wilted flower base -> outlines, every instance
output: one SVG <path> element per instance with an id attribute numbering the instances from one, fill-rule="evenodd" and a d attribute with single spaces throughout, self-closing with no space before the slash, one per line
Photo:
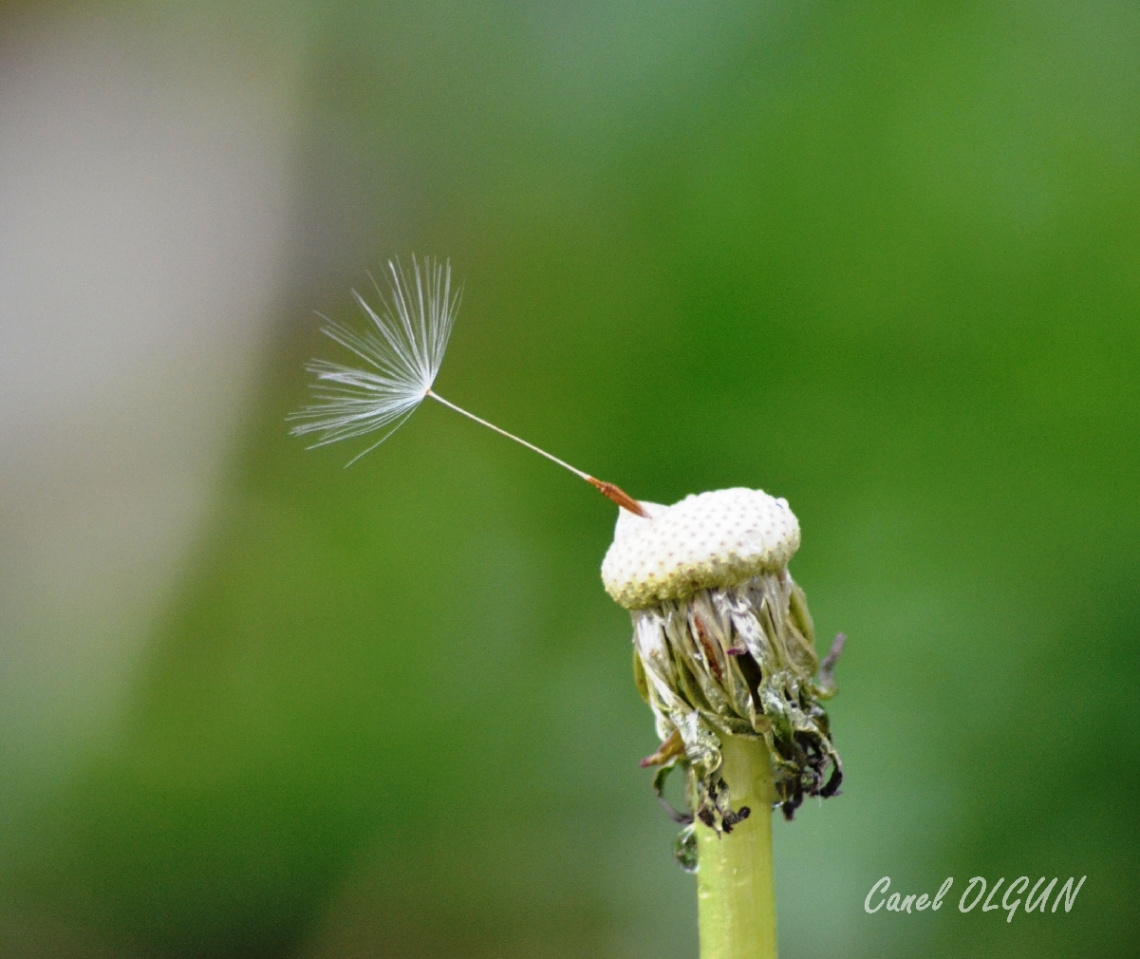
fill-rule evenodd
<path id="1" fill-rule="evenodd" d="M 645 763 L 662 766 L 655 783 L 659 791 L 667 771 L 679 765 L 689 770 L 689 800 L 694 815 L 708 826 L 726 833 L 750 812 L 746 807 L 733 811 L 722 775 L 721 735 L 763 739 L 770 753 L 777 804 L 789 820 L 806 796 L 830 797 L 838 792 L 843 767 L 831 739 L 828 717 L 820 702 L 836 692 L 831 671 L 843 642 L 841 636 L 821 667 L 814 646 L 814 631 L 803 593 L 785 569 L 761 573 L 735 586 L 702 589 L 686 599 L 666 600 L 646 608 L 633 610 L 636 683 L 655 713 L 662 749 Z"/>

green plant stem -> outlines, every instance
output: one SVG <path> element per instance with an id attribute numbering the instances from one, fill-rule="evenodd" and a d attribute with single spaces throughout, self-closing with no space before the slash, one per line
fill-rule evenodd
<path id="1" fill-rule="evenodd" d="M 767 748 L 763 741 L 722 735 L 723 776 L 730 789 L 733 810 L 748 805 L 751 814 L 727 835 L 718 835 L 716 831 L 698 822 L 696 829 L 698 844 L 698 890 L 700 959 L 775 959 L 777 954 L 775 904 L 771 848 L 771 809 L 775 797 Z"/>

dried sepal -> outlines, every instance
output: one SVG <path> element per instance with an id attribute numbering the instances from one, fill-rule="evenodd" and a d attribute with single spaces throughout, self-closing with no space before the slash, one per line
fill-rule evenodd
<path id="1" fill-rule="evenodd" d="M 687 599 L 669 600 L 633 612 L 636 673 L 656 717 L 658 732 L 664 744 L 680 738 L 689 775 L 694 814 L 705 823 L 728 833 L 742 814 L 731 809 L 721 773 L 721 734 L 763 739 L 771 756 L 777 802 L 788 819 L 806 796 L 834 796 L 842 779 L 842 764 L 831 738 L 830 723 L 820 700 L 835 692 L 830 670 L 822 672 L 814 647 L 814 632 L 804 595 L 786 570 L 763 573 L 733 587 L 701 590 Z"/>

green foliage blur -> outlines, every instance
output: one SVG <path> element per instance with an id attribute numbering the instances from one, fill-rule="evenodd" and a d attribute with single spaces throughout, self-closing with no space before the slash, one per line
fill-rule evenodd
<path id="1" fill-rule="evenodd" d="M 296 58 L 288 269 L 222 483 L 132 671 L 113 736 L 80 756 L 49 786 L 8 782 L 0 836 L 0 950 L 14 957 L 691 957 L 697 954 L 695 884 L 670 859 L 674 832 L 637 761 L 656 747 L 651 716 L 632 688 L 628 616 L 603 593 L 598 573 L 616 511 L 569 474 L 430 403 L 379 449 L 344 470 L 363 443 L 310 451 L 286 434 L 284 415 L 307 402 L 306 358 L 335 355 L 312 311 L 357 322 L 349 292 L 392 255 L 448 256 L 466 291 L 439 393 L 643 499 L 669 503 L 700 490 L 749 485 L 789 498 L 804 532 L 791 572 L 805 588 L 820 636 L 849 635 L 831 715 L 847 774 L 842 795 L 774 825 L 782 957 L 1121 956 L 1134 949 L 1139 646 L 1140 608 L 1140 8 L 1124 3 L 496 3 L 207 4 L 197 27 L 242 36 L 254 75 L 262 58 Z M 1070 914 L 959 913 L 957 900 L 971 877 L 1020 877 L 1089 876 Z M 863 897 L 882 875 L 903 893 L 954 887 L 940 913 L 866 915 Z M 189 14 L 153 9 L 152 30 L 178 32 Z M 13 725 L 2 732 L 12 755 L 39 748 Z"/>

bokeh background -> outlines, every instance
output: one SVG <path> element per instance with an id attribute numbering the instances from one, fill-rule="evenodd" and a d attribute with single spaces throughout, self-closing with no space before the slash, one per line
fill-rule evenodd
<path id="1" fill-rule="evenodd" d="M 4 4 L 0 22 L 0 954 L 15 959 L 90 957 L 690 957 L 696 955 L 695 883 L 671 862 L 673 832 L 636 761 L 655 747 L 650 715 L 631 685 L 628 616 L 604 595 L 597 572 L 615 520 L 613 506 L 560 470 L 439 407 L 424 408 L 384 446 L 346 470 L 359 445 L 308 452 L 285 432 L 284 415 L 306 402 L 305 359 L 334 352 L 313 313 L 354 317 L 349 291 L 393 254 L 449 256 L 467 291 L 439 392 L 643 498 L 669 503 L 691 492 L 744 484 L 788 497 L 802 522 L 805 542 L 793 565 L 823 635 L 850 634 L 832 717 L 848 776 L 842 796 L 774 825 L 782 956 L 1123 956 L 1135 949 L 1140 486 L 1140 7 L 1126 2 L 817 2 L 249 2 Z M 967 880 L 1089 876 L 1071 914 L 957 913 Z M 882 875 L 905 893 L 956 883 L 939 914 L 866 916 L 862 899 Z"/>

